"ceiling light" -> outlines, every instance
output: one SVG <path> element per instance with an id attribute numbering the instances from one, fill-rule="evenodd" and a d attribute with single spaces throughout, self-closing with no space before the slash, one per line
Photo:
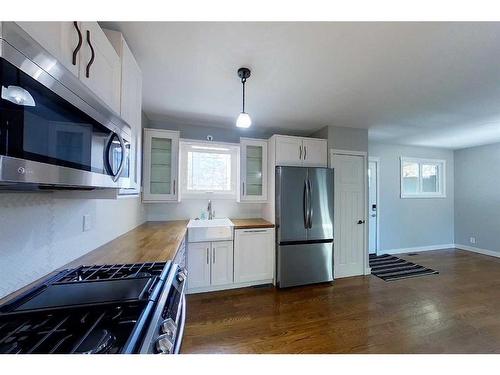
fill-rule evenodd
<path id="1" fill-rule="evenodd" d="M 250 69 L 243 67 L 239 69 L 237 73 L 241 80 L 242 86 L 242 111 L 239 115 L 236 122 L 236 126 L 240 128 L 247 128 L 251 126 L 252 122 L 251 118 L 245 111 L 245 85 L 247 78 L 249 78 L 251 73 Z"/>
<path id="2" fill-rule="evenodd" d="M 30 106 L 35 107 L 35 102 L 32 96 L 28 91 L 21 87 L 13 85 L 7 86 L 9 87 L 2 86 L 1 93 L 1 98 L 11 102 L 18 105 L 25 106 Z"/>

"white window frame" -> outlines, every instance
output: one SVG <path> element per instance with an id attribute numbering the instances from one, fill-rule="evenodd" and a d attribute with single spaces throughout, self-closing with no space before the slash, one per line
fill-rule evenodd
<path id="1" fill-rule="evenodd" d="M 436 159 L 431 159 L 408 157 L 400 156 L 400 186 L 401 198 L 405 199 L 408 198 L 446 198 L 446 160 Z M 419 165 L 418 189 L 417 193 L 405 193 L 403 186 L 403 167 L 405 163 L 418 163 Z M 438 165 L 438 192 L 422 192 L 422 164 L 434 164 Z"/>
<path id="2" fill-rule="evenodd" d="M 239 167 L 240 147 L 238 143 L 217 142 L 197 140 L 187 139 L 180 139 L 179 147 L 180 163 L 180 193 L 183 200 L 210 199 L 237 200 L 237 191 L 239 175 Z M 197 192 L 187 191 L 187 170 L 188 166 L 187 157 L 187 153 L 192 146 L 219 148 L 226 148 L 231 155 L 231 192 L 215 192 L 211 191 Z M 205 151 L 210 152 L 210 150 Z"/>

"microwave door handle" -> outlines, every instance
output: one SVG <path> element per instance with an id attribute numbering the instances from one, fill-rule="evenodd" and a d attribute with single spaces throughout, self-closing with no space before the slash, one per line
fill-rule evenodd
<path id="1" fill-rule="evenodd" d="M 110 133 L 105 143 L 105 145 L 103 155 L 104 166 L 109 175 L 113 177 L 113 172 L 109 158 L 109 151 L 114 133 Z"/>
<path id="2" fill-rule="evenodd" d="M 113 181 L 116 182 L 120 177 L 122 172 L 125 165 L 125 161 L 127 156 L 127 152 L 125 144 L 123 138 L 118 134 L 116 134 L 119 140 L 121 149 L 122 151 L 122 156 L 121 160 L 120 165 L 116 174 L 113 178 Z"/>

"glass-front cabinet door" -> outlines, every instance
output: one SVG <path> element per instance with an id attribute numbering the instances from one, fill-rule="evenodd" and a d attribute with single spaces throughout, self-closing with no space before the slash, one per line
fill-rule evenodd
<path id="1" fill-rule="evenodd" d="M 144 129 L 144 157 L 143 172 L 144 176 L 143 189 L 143 201 L 155 202 L 162 201 L 177 201 L 179 195 L 178 176 L 179 132 L 153 129 Z"/>
<path id="2" fill-rule="evenodd" d="M 244 138 L 240 138 L 240 201 L 259 202 L 267 201 L 267 141 L 263 140 Z"/>

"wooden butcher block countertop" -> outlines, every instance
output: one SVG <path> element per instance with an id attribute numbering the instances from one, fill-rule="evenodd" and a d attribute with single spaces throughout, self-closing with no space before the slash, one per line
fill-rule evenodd
<path id="1" fill-rule="evenodd" d="M 234 226 L 234 229 L 261 228 L 274 228 L 275 225 L 263 219 L 259 218 L 254 218 L 250 219 L 229 219 L 233 222 Z"/>
<path id="2" fill-rule="evenodd" d="M 64 268 L 72 267 L 84 264 L 135 263 L 141 262 L 162 261 L 172 260 L 175 256 L 180 244 L 186 233 L 188 220 L 178 220 L 180 221 L 147 222 L 102 246 L 75 260 L 68 264 Z M 234 229 L 259 228 L 273 228 L 274 224 L 259 218 L 253 219 L 231 219 L 235 226 Z"/>
<path id="3" fill-rule="evenodd" d="M 93 264 L 128 263 L 151 262 L 172 260 L 175 256 L 178 249 L 186 233 L 188 220 L 178 220 L 180 221 L 147 222 L 117 238 L 73 261 L 63 268 L 78 266 L 84 264 L 89 265 Z"/>

